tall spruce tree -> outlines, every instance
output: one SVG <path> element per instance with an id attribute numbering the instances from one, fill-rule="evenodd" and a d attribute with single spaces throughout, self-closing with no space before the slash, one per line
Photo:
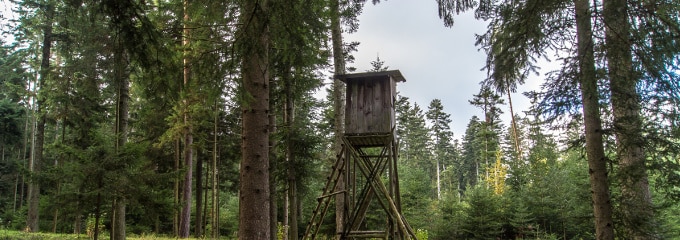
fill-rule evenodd
<path id="1" fill-rule="evenodd" d="M 612 207 L 610 197 L 606 165 L 607 159 L 604 152 L 602 130 L 599 106 L 599 93 L 597 87 L 597 79 L 595 69 L 593 35 L 591 25 L 591 14 L 589 1 L 579 0 L 575 0 L 575 14 L 577 25 L 577 40 L 578 48 L 577 52 L 579 59 L 578 80 L 580 84 L 583 108 L 586 142 L 586 148 L 588 160 L 591 190 L 595 219 L 596 239 L 614 239 L 613 232 Z"/>
<path id="2" fill-rule="evenodd" d="M 653 207 L 648 178 L 642 130 L 642 120 L 640 116 L 641 105 L 637 87 L 640 81 L 634 70 L 633 65 L 631 34 L 632 29 L 629 20 L 629 9 L 627 1 L 613 0 L 604 0 L 602 13 L 605 30 L 605 46 L 611 95 L 611 101 L 614 119 L 613 125 L 617 142 L 617 153 L 620 165 L 620 172 L 622 197 L 621 201 L 624 219 L 625 234 L 635 239 L 650 239 L 655 235 L 653 226 L 654 224 Z"/>
<path id="3" fill-rule="evenodd" d="M 442 199 L 442 191 L 441 172 L 447 167 L 451 167 L 450 160 L 454 154 L 455 149 L 453 147 L 452 142 L 453 134 L 450 129 L 450 122 L 451 124 L 450 114 L 444 112 L 443 106 L 440 99 L 435 99 L 430 102 L 426 116 L 429 121 L 431 134 L 433 138 L 433 155 L 435 159 L 436 187 L 437 199 Z"/>
<path id="4" fill-rule="evenodd" d="M 462 139 L 462 152 L 460 160 L 458 164 L 458 179 L 459 185 L 458 187 L 460 196 L 464 194 L 468 187 L 475 187 L 480 179 L 480 171 L 483 171 L 483 160 L 481 152 L 484 151 L 484 141 L 479 137 L 478 133 L 483 131 L 483 124 L 477 116 L 473 116 L 468 123 L 466 129 L 465 134 Z"/>
<path id="5" fill-rule="evenodd" d="M 518 73 L 521 77 L 522 73 L 535 71 L 537 58 L 545 56 L 546 49 L 566 49 L 561 44 L 570 42 L 572 34 L 569 30 L 574 14 L 565 10 L 574 2 L 564 1 L 552 1 L 548 4 L 539 4 L 535 1 L 519 2 L 505 1 L 499 3 L 497 7 L 496 16 L 490 25 L 486 34 L 481 36 L 478 43 L 485 47 L 488 55 L 487 66 L 493 74 L 499 74 L 503 76 L 508 73 Z M 598 238 L 609 239 L 613 236 L 613 226 L 607 176 L 606 161 L 602 140 L 598 102 L 599 102 L 595 70 L 595 65 L 592 53 L 593 43 L 590 22 L 590 7 L 587 1 L 575 2 L 581 5 L 576 7 L 576 24 L 578 39 L 578 56 L 574 65 L 565 65 L 563 73 L 559 76 L 562 83 L 574 84 L 576 79 L 586 86 L 582 85 L 582 93 L 584 116 L 586 120 L 586 139 L 589 163 L 591 164 L 591 183 Z M 563 96 L 571 91 L 565 91 L 552 85 L 546 85 L 554 89 L 548 89 Z M 572 78 L 572 80 L 566 80 L 562 78 Z M 561 101 L 565 97 L 558 97 Z M 566 89 L 574 89 L 567 86 Z"/>
<path id="6" fill-rule="evenodd" d="M 479 135 L 483 145 L 479 152 L 481 161 L 484 164 L 482 170 L 484 169 L 495 161 L 495 153 L 500 147 L 500 132 L 502 128 L 500 120 L 500 115 L 503 113 L 499 105 L 503 105 L 504 102 L 499 95 L 495 93 L 487 86 L 482 86 L 478 94 L 473 95 L 473 99 L 469 101 L 472 105 L 482 109 L 485 117 L 482 123 L 480 131 L 475 133 L 475 134 Z"/>
<path id="7" fill-rule="evenodd" d="M 340 0 L 329 0 L 330 22 L 330 28 L 332 45 L 333 67 L 333 71 L 334 75 L 341 75 L 346 73 L 346 59 L 344 47 L 344 43 L 342 33 L 343 32 L 341 23 L 344 10 Z M 334 141 L 333 142 L 334 155 L 340 156 L 342 149 L 345 119 L 345 88 L 344 84 L 339 78 L 334 76 L 332 85 L 334 129 L 333 134 Z M 336 195 L 335 200 L 335 210 L 336 216 L 335 221 L 337 237 L 339 234 L 345 226 L 345 199 L 343 195 Z M 344 180 L 339 180 L 336 186 L 336 191 L 341 191 L 345 190 L 345 184 Z M 340 179 L 345 179 L 344 175 L 342 172 Z"/>
<path id="8" fill-rule="evenodd" d="M 30 162 L 28 167 L 33 177 L 29 182 L 28 189 L 28 215 L 26 219 L 27 228 L 32 232 L 39 232 L 39 226 L 40 185 L 37 176 L 40 172 L 44 154 L 44 146 L 46 115 L 46 101 L 44 88 L 48 81 L 51 69 L 50 58 L 52 54 L 53 34 L 53 24 L 56 6 L 53 2 L 47 1 L 38 5 L 39 11 L 43 17 L 42 30 L 42 34 L 41 61 L 39 75 L 39 80 L 37 84 L 37 108 L 36 113 L 37 119 L 35 125 L 35 133 Z"/>
<path id="9" fill-rule="evenodd" d="M 268 120 L 269 108 L 269 45 L 270 41 L 268 16 L 270 10 L 268 1 L 245 1 L 241 7 L 240 30 L 242 37 L 239 42 L 242 65 L 243 113 L 242 152 L 243 156 L 240 173 L 239 230 L 239 238 L 244 240 L 253 239 L 270 239 L 269 201 L 271 201 L 269 189 L 269 176 L 268 144 L 269 132 Z"/>
<path id="10" fill-rule="evenodd" d="M 190 234 L 191 207 L 192 193 L 194 147 L 193 142 L 193 127 L 191 122 L 190 105 L 192 94 L 192 87 L 190 86 L 191 78 L 191 71 L 189 55 L 188 56 L 190 42 L 189 37 L 190 32 L 189 27 L 190 16 L 189 11 L 189 0 L 183 0 L 183 21 L 182 42 L 183 54 L 182 61 L 183 69 L 182 73 L 183 79 L 183 98 L 180 104 L 182 105 L 183 121 L 184 125 L 183 130 L 183 142 L 184 176 L 184 180 L 182 189 L 182 208 L 179 223 L 179 238 L 188 238 Z M 197 213 L 201 209 L 196 209 Z"/>
<path id="11" fill-rule="evenodd" d="M 425 121 L 425 115 L 423 111 L 417 103 L 411 105 L 407 97 L 399 96 L 396 104 L 397 122 L 397 135 L 400 139 L 400 163 L 406 164 L 406 166 L 420 168 L 426 172 L 430 178 L 430 181 L 433 182 L 435 168 L 431 161 L 431 139 Z"/>

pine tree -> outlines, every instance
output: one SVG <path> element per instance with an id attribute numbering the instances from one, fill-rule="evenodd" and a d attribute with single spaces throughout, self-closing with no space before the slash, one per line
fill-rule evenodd
<path id="1" fill-rule="evenodd" d="M 586 138 L 589 162 L 591 163 L 591 175 L 595 215 L 597 220 L 598 238 L 611 239 L 613 233 L 607 176 L 602 139 L 599 123 L 599 113 L 595 69 L 592 51 L 594 45 L 592 39 L 592 29 L 590 25 L 590 7 L 587 1 L 576 2 L 560 1 L 555 1 L 548 4 L 537 4 L 533 1 L 523 2 L 504 1 L 496 4 L 495 18 L 490 24 L 487 33 L 478 38 L 478 43 L 483 45 L 489 55 L 487 59 L 487 67 L 497 79 L 511 80 L 507 77 L 523 77 L 527 72 L 536 72 L 536 59 L 545 56 L 547 49 L 562 49 L 562 43 L 571 42 L 570 21 L 575 17 L 566 11 L 568 5 L 575 3 L 579 54 L 575 61 L 564 66 L 564 70 L 557 75 L 561 83 L 567 83 L 568 86 L 555 86 L 551 83 L 545 101 L 560 100 L 557 111 L 564 111 L 565 99 L 569 105 L 579 101 L 571 99 L 579 95 L 574 90 L 575 79 L 588 84 L 586 90 L 582 89 L 583 108 L 586 121 Z M 558 98 L 550 94 L 555 92 Z M 572 79 L 566 81 L 562 78 L 568 78 Z"/>
<path id="2" fill-rule="evenodd" d="M 330 28 L 332 45 L 333 67 L 333 73 L 336 75 L 341 75 L 346 73 L 346 59 L 344 46 L 344 42 L 342 34 L 343 31 L 341 23 L 343 14 L 346 10 L 342 8 L 340 0 L 329 0 L 330 22 Z M 334 121 L 333 142 L 334 155 L 337 156 L 341 155 L 344 134 L 345 114 L 345 85 L 338 77 L 334 77 L 332 87 L 331 85 L 333 100 L 333 117 Z M 343 195 L 336 195 L 335 200 L 335 210 L 336 216 L 335 220 L 336 230 L 336 234 L 341 232 L 345 227 L 345 199 Z M 344 180 L 339 180 L 335 188 L 339 191 L 345 190 L 345 184 Z M 344 179 L 346 177 L 342 172 L 340 179 Z"/>
<path id="3" fill-rule="evenodd" d="M 445 113 L 440 99 L 435 99 L 430 102 L 426 116 L 430 123 L 431 136 L 433 136 L 433 155 L 435 159 L 436 186 L 437 190 L 437 199 L 442 199 L 442 191 L 441 172 L 448 167 L 451 167 L 450 160 L 453 157 L 455 149 L 453 147 L 452 142 L 453 134 L 450 130 L 450 122 L 451 124 L 450 114 Z"/>
<path id="4" fill-rule="evenodd" d="M 263 2 L 247 1 L 241 7 L 243 14 L 241 18 L 241 31 L 243 37 L 240 42 L 242 62 L 243 81 L 242 85 L 245 98 L 243 102 L 243 117 L 242 150 L 243 158 L 240 171 L 239 234 L 239 239 L 270 239 L 269 203 L 270 199 L 269 180 L 268 140 L 269 136 L 268 116 L 269 98 L 269 69 L 268 65 L 269 59 L 269 46 L 270 40 L 267 17 L 270 10 L 267 0 Z"/>
<path id="5" fill-rule="evenodd" d="M 497 151 L 496 156 L 496 160 L 493 166 L 488 166 L 486 171 L 488 177 L 486 178 L 487 186 L 491 186 L 490 187 L 496 195 L 502 195 L 505 191 L 505 182 L 506 176 L 508 169 L 506 165 L 502 163 L 502 155 L 500 151 Z"/>
<path id="6" fill-rule="evenodd" d="M 635 239 L 648 239 L 655 235 L 653 228 L 653 208 L 647 172 L 645 152 L 643 148 L 644 142 L 642 131 L 642 120 L 640 116 L 641 100 L 637 92 L 637 86 L 640 81 L 633 69 L 633 57 L 631 52 L 632 44 L 630 38 L 632 28 L 629 22 L 628 1 L 612 0 L 605 0 L 603 4 L 602 16 L 605 29 L 605 45 L 611 96 L 611 101 L 614 118 L 613 122 L 617 143 L 617 154 L 619 159 L 622 191 L 622 209 L 624 213 L 624 224 L 626 234 Z"/>
<path id="7" fill-rule="evenodd" d="M 49 78 L 50 72 L 50 58 L 52 53 L 53 35 L 53 23 L 55 12 L 55 7 L 53 2 L 42 3 L 41 11 L 44 15 L 43 30 L 42 28 L 43 40 L 41 52 L 40 76 L 37 88 L 38 89 L 37 98 L 37 112 L 36 110 L 37 120 L 35 134 L 33 145 L 33 153 L 29 165 L 30 172 L 35 176 L 40 172 L 44 154 L 44 145 L 46 116 L 46 110 L 45 87 Z M 39 232 L 39 214 L 40 192 L 40 184 L 35 177 L 29 182 L 28 191 L 28 215 L 26 221 L 27 228 L 32 232 Z"/>
<path id="8" fill-rule="evenodd" d="M 473 239 L 493 239 L 499 237 L 502 231 L 502 226 L 500 209 L 501 205 L 500 203 L 501 197 L 493 194 L 493 190 L 482 185 L 478 185 L 470 190 L 466 196 L 466 200 L 470 206 L 466 210 L 466 218 L 463 224 L 464 238 Z"/>
<path id="9" fill-rule="evenodd" d="M 503 113 L 499 106 L 505 103 L 498 94 L 493 93 L 489 87 L 482 86 L 480 93 L 473 95 L 473 99 L 468 102 L 473 105 L 483 110 L 485 118 L 481 125 L 480 131 L 476 132 L 483 145 L 479 152 L 480 156 L 481 162 L 486 167 L 495 160 L 495 153 L 500 147 L 500 131 L 502 127 L 500 120 L 500 115 Z"/>
<path id="10" fill-rule="evenodd" d="M 390 66 L 384 66 L 385 62 L 380 59 L 379 54 L 377 57 L 376 55 L 376 59 L 377 60 L 371 61 L 371 65 L 373 68 L 368 71 L 372 72 L 376 72 L 387 71 L 389 67 Z"/>
<path id="11" fill-rule="evenodd" d="M 483 150 L 484 144 L 477 133 L 482 131 L 482 122 L 475 116 L 473 116 L 468 123 L 462 143 L 462 155 L 460 159 L 460 162 L 457 168 L 458 170 L 459 194 L 463 195 L 467 188 L 476 186 L 480 177 L 480 168 L 483 168 L 481 154 L 480 154 Z"/>
<path id="12" fill-rule="evenodd" d="M 399 97 L 396 104 L 397 120 L 397 134 L 400 139 L 400 161 L 408 166 L 421 168 L 427 172 L 431 180 L 433 180 L 434 172 L 435 168 L 431 161 L 431 143 L 429 133 L 425 123 L 425 115 L 418 104 L 411 105 L 407 98 L 403 97 Z"/>
<path id="13" fill-rule="evenodd" d="M 590 16 L 591 18 L 589 1 L 575 0 L 575 16 L 577 24 L 577 38 L 579 62 L 578 78 L 580 85 L 583 104 L 583 108 L 586 142 L 586 148 L 588 160 L 594 212 L 595 218 L 596 239 L 614 239 L 613 232 L 612 207 L 610 197 L 606 165 L 607 160 L 604 151 L 602 131 L 599 106 L 598 102 L 600 98 L 598 93 L 594 59 L 593 35 L 591 25 Z"/>

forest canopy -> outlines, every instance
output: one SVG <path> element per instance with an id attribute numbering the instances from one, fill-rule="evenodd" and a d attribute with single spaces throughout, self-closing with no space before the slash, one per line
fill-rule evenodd
<path id="1" fill-rule="evenodd" d="M 3 1 L 0 65 L 0 230 L 24 231 L 24 237 L 39 232 L 82 234 L 94 238 L 122 239 L 153 234 L 175 238 L 276 239 L 308 239 L 308 224 L 322 198 L 330 196 L 316 236 L 332 237 L 358 229 L 383 229 L 395 219 L 416 239 L 680 239 L 680 80 L 678 76 L 680 21 L 680 1 L 601 0 L 436 0 L 442 31 L 456 31 L 457 16 L 467 11 L 488 25 L 471 46 L 486 54 L 485 79 L 465 79 L 479 84 L 479 91 L 467 93 L 468 103 L 482 113 L 467 119 L 464 133 L 452 130 L 453 117 L 439 97 L 422 106 L 401 93 L 386 103 L 394 113 L 394 168 L 379 177 L 398 180 L 397 197 L 381 199 L 377 182 L 366 181 L 365 195 L 379 199 L 363 208 L 360 222 L 349 222 L 343 208 L 352 195 L 343 188 L 351 178 L 322 195 L 335 169 L 334 164 L 350 157 L 343 150 L 345 129 L 345 84 L 340 77 L 356 71 L 354 55 L 360 42 L 345 42 L 342 36 L 360 29 L 359 17 L 366 3 L 380 7 L 380 1 L 350 0 L 297 1 L 105 0 L 60 1 L 54 0 Z M 512 96 L 540 68 L 541 60 L 558 51 L 559 69 L 540 76 L 541 90 L 523 93 L 531 102 L 528 111 L 516 111 Z M 390 73 L 389 59 L 375 58 L 370 72 Z M 392 209 L 403 212 L 403 218 L 390 217 Z M 502 113 L 510 114 L 510 121 L 501 119 Z M 365 156 L 380 154 L 369 149 Z"/>

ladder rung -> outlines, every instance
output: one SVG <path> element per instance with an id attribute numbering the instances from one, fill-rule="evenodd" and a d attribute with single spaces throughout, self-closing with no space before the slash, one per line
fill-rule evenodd
<path id="1" fill-rule="evenodd" d="M 329 194 L 318 197 L 317 200 L 321 200 L 321 199 L 333 196 L 339 194 L 347 192 L 345 191 L 347 190 L 343 190 L 335 192 Z"/>
<path id="2" fill-rule="evenodd" d="M 372 238 L 382 238 L 386 236 L 386 232 L 384 231 L 351 231 L 345 236 L 349 237 L 353 237 Z"/>

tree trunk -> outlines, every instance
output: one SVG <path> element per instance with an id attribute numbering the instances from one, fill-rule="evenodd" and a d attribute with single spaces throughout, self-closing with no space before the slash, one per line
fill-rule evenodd
<path id="1" fill-rule="evenodd" d="M 277 188 L 276 179 L 275 177 L 270 177 L 269 183 L 269 187 L 271 196 L 270 207 L 270 236 L 272 240 L 276 240 L 278 237 L 277 204 L 278 194 L 276 188 Z M 270 172 L 274 172 L 277 167 L 276 139 L 274 139 L 270 134 L 269 145 L 269 154 Z M 272 111 L 268 114 L 270 127 L 269 130 L 272 135 L 276 133 L 277 129 L 276 119 L 276 115 L 275 111 Z M 271 89 L 275 89 L 276 82 L 273 77 L 269 79 Z M 275 102 L 270 100 L 269 105 L 269 109 L 275 109 Z M 284 215 L 284 221 L 286 219 Z"/>
<path id="2" fill-rule="evenodd" d="M 293 152 L 294 148 L 292 140 L 297 131 L 295 129 L 295 107 L 292 85 L 293 80 L 290 76 L 290 71 L 285 70 L 283 81 L 284 79 L 285 105 L 285 120 L 287 129 L 286 140 L 286 156 L 288 164 L 287 170 L 288 202 L 287 208 L 289 213 L 289 239 L 298 239 L 298 212 L 297 187 L 296 189 L 297 183 L 295 167 L 296 163 L 295 155 Z"/>
<path id="3" fill-rule="evenodd" d="M 203 209 L 203 170 L 202 172 L 203 165 L 203 161 L 201 157 L 197 154 L 196 161 L 197 159 L 196 168 L 196 182 L 195 180 L 196 187 L 195 196 L 196 200 L 195 207 L 196 212 L 195 216 L 194 237 L 199 238 L 202 236 L 203 222 L 202 207 Z"/>
<path id="4" fill-rule="evenodd" d="M 14 214 L 16 213 L 17 205 L 17 198 L 19 190 L 20 184 L 20 176 L 22 176 L 18 173 L 16 173 L 15 176 L 14 195 L 12 203 L 12 214 Z"/>
<path id="5" fill-rule="evenodd" d="M 219 216 L 218 212 L 219 206 L 218 195 L 219 197 L 218 184 L 218 163 L 217 165 L 218 157 L 218 118 L 219 114 L 215 114 L 214 121 L 213 151 L 212 166 L 212 197 L 211 220 L 211 235 L 213 240 L 219 238 Z M 218 107 L 217 100 L 215 103 L 215 111 L 217 112 Z"/>
<path id="6" fill-rule="evenodd" d="M 196 162 L 197 160 L 196 167 L 196 178 L 195 185 L 196 183 L 195 198 L 196 198 L 195 207 L 196 212 L 195 215 L 194 236 L 199 239 L 202 235 L 203 225 L 203 216 L 202 211 L 204 202 L 203 197 L 203 161 L 201 157 L 197 153 Z"/>
<path id="7" fill-rule="evenodd" d="M 577 27 L 579 70 L 579 79 L 582 96 L 585 130 L 587 159 L 589 167 L 589 174 L 595 221 L 596 239 L 601 240 L 609 240 L 614 239 L 612 212 L 612 206 L 610 197 L 606 166 L 607 160 L 604 151 L 599 105 L 599 95 L 597 87 L 597 80 L 595 68 L 593 36 L 592 32 L 590 7 L 589 0 L 575 0 L 575 11 Z"/>
<path id="8" fill-rule="evenodd" d="M 57 232 L 58 220 L 59 212 L 59 208 L 58 206 L 54 208 L 53 217 L 52 222 L 53 220 L 52 232 L 55 233 Z M 61 141 L 62 145 L 64 143 L 66 124 L 65 124 L 62 119 L 62 124 Z M 59 195 L 61 191 L 61 179 L 58 179 L 56 183 L 56 194 L 54 195 Z M 55 159 L 54 166 L 56 170 L 59 166 L 59 159 Z M 58 124 L 55 124 L 55 132 L 59 130 L 58 128 L 59 128 Z M 59 139 L 58 138 L 59 134 L 55 134 L 55 138 Z M 55 139 L 55 144 L 59 141 Z M 58 157 L 63 159 L 63 156 Z"/>
<path id="9" fill-rule="evenodd" d="M 50 72 L 50 60 L 52 44 L 52 25 L 54 10 L 52 5 L 48 4 L 43 7 L 45 7 L 45 22 L 42 51 L 42 58 L 40 68 L 40 79 L 38 84 L 37 103 L 37 121 L 35 134 L 35 138 L 32 157 L 29 163 L 29 170 L 32 176 L 28 186 L 28 199 L 27 227 L 30 232 L 39 232 L 39 217 L 40 187 L 35 175 L 39 174 L 43 158 L 43 152 L 46 120 L 45 113 L 45 98 L 43 91 Z"/>
<path id="10" fill-rule="evenodd" d="M 192 130 L 186 130 L 184 139 L 185 143 L 184 148 L 184 165 L 185 171 L 182 194 L 182 208 L 180 218 L 179 238 L 188 238 L 190 234 L 191 206 L 191 201 L 193 172 L 192 168 L 193 162 L 192 155 L 193 157 L 193 138 L 190 132 Z M 185 116 L 185 121 L 189 122 L 188 120 Z"/>
<path id="11" fill-rule="evenodd" d="M 184 90 L 186 93 L 183 102 L 184 105 L 183 110 L 185 128 L 184 131 L 184 164 L 185 171 L 183 189 L 182 209 L 180 219 L 179 238 L 188 238 L 190 234 L 191 206 L 191 202 L 193 171 L 193 141 L 192 128 L 190 123 L 189 108 L 186 98 L 189 97 L 190 88 L 189 84 L 190 72 L 189 60 L 187 54 L 189 42 L 188 38 L 189 30 L 187 24 L 189 20 L 188 7 L 188 0 L 184 0 L 183 3 L 184 7 L 183 28 L 183 37 L 182 44 L 184 53 L 183 62 L 183 82 Z"/>
<path id="12" fill-rule="evenodd" d="M 270 226 L 270 215 L 269 160 L 268 150 L 269 142 L 269 63 L 268 50 L 270 41 L 267 16 L 268 4 L 266 0 L 261 1 L 245 1 L 242 8 L 241 25 L 241 36 L 243 37 L 240 41 L 242 53 L 243 94 L 246 98 L 242 105 L 243 109 L 242 116 L 242 161 L 240 167 L 239 228 L 239 240 L 271 239 Z"/>
<path id="13" fill-rule="evenodd" d="M 129 74 L 127 66 L 127 60 L 124 48 L 123 47 L 119 36 L 116 51 L 114 54 L 115 75 L 117 83 L 118 92 L 116 110 L 115 134 L 117 139 L 116 141 L 115 150 L 118 156 L 121 157 L 122 149 L 127 141 L 127 133 L 129 114 Z M 111 240 L 122 240 L 126 239 L 126 199 L 123 195 L 116 198 L 114 205 L 114 211 L 113 216 L 115 216 L 114 220 L 113 229 L 111 236 Z M 127 182 L 126 178 L 123 182 Z"/>
<path id="14" fill-rule="evenodd" d="M 26 163 L 29 141 L 29 136 L 32 136 L 33 134 L 29 134 L 29 126 L 32 130 L 32 124 L 30 112 L 26 110 L 25 120 L 24 137 L 24 141 L 23 150 L 21 154 L 17 159 L 22 159 L 23 166 L 21 167 L 26 167 Z M 13 203 L 13 213 L 15 213 L 17 208 L 23 206 L 24 186 L 24 175 L 17 173 L 17 184 L 15 187 L 15 195 Z M 18 197 L 18 203 L 16 202 Z M 30 79 L 29 82 L 30 84 Z"/>
<path id="15" fill-rule="evenodd" d="M 204 170 L 206 171 L 204 174 L 204 178 L 202 188 L 202 193 L 203 197 L 202 204 L 202 216 L 200 221 L 201 227 L 200 232 L 201 230 L 201 237 L 203 237 L 207 236 L 206 229 L 208 220 L 207 219 L 208 215 L 209 203 L 209 191 L 205 188 L 210 188 L 210 179 L 211 179 L 209 174 L 210 169 L 210 165 L 207 165 Z M 206 164 L 210 164 L 208 163 L 203 163 Z"/>
<path id="16" fill-rule="evenodd" d="M 437 157 L 436 162 L 436 176 L 437 194 L 437 199 L 440 200 L 442 199 L 441 192 L 441 184 L 440 167 L 440 161 L 439 157 Z"/>
<path id="17" fill-rule="evenodd" d="M 75 216 L 73 233 L 77 235 L 80 235 L 82 231 L 81 230 L 81 225 L 82 217 L 81 210 L 76 210 L 75 212 Z M 77 207 L 79 204 L 80 203 L 77 203 Z"/>
<path id="18" fill-rule="evenodd" d="M 645 154 L 643 148 L 644 140 L 642 134 L 642 123 L 640 115 L 640 99 L 636 89 L 638 81 L 634 75 L 631 50 L 632 46 L 629 35 L 631 30 L 628 14 L 627 1 L 623 0 L 605 0 L 603 4 L 603 16 L 605 28 L 606 56 L 608 65 L 612 107 L 614 118 L 613 123 L 616 137 L 617 153 L 620 165 L 620 176 L 622 196 L 621 208 L 623 212 L 623 222 L 624 232 L 633 239 L 648 239 L 654 237 L 654 220 L 653 207 L 645 161 Z"/>
<path id="19" fill-rule="evenodd" d="M 174 145 L 174 172 L 178 172 L 180 168 L 180 140 L 176 138 Z M 181 179 L 177 178 L 174 181 L 174 187 L 173 191 L 174 195 L 173 197 L 175 206 L 179 206 L 180 202 L 180 194 L 179 192 Z M 179 227 L 180 223 L 179 216 L 179 212 L 176 208 L 173 211 L 173 235 L 179 236 Z"/>
<path id="20" fill-rule="evenodd" d="M 289 240 L 290 220 L 290 201 L 288 191 L 289 193 L 290 189 L 288 189 L 284 191 L 283 202 L 283 217 L 282 215 L 283 221 L 283 235 L 282 240 Z"/>
<path id="21" fill-rule="evenodd" d="M 98 240 L 99 235 L 100 233 L 99 228 L 100 230 L 101 209 L 102 203 L 102 198 L 101 193 L 97 193 L 96 200 L 94 216 L 95 214 L 95 222 L 93 232 L 93 238 L 94 240 Z M 98 189 L 102 189 L 103 187 L 103 177 L 99 176 L 97 180 L 98 180 Z"/>
<path id="22" fill-rule="evenodd" d="M 345 74 L 345 62 L 343 46 L 343 42 L 341 24 L 340 0 L 331 0 L 330 4 L 331 22 L 331 33 L 333 52 L 334 71 L 335 75 L 340 75 Z M 335 123 L 333 148 L 337 157 L 342 151 L 342 140 L 344 133 L 345 105 L 345 90 L 344 83 L 336 77 L 334 77 L 333 86 L 333 97 L 334 103 L 333 107 L 334 111 L 334 125 Z M 345 200 L 346 194 L 335 194 L 336 232 L 338 239 L 345 226 Z M 343 191 L 345 188 L 345 172 L 342 171 L 336 186 L 336 191 Z"/>
<path id="23" fill-rule="evenodd" d="M 521 159 L 522 155 L 522 152 L 519 139 L 517 128 L 516 120 L 512 101 L 510 88 L 508 85 L 506 88 L 509 103 L 509 107 L 511 116 L 511 121 L 516 152 L 517 156 L 516 155 L 517 159 Z"/>

